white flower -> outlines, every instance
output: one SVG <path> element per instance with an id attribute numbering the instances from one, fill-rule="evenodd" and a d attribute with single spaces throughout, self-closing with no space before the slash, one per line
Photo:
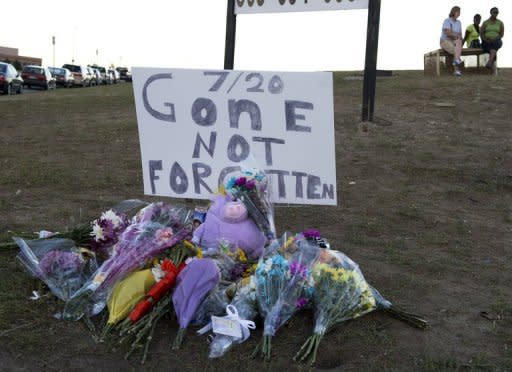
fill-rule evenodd
<path id="1" fill-rule="evenodd" d="M 104 238 L 104 235 L 103 230 L 98 224 L 97 220 L 96 220 L 93 225 L 92 229 L 91 236 L 93 236 L 96 241 L 99 241 Z"/>
<path id="2" fill-rule="evenodd" d="M 266 273 L 267 271 L 267 273 L 271 270 L 272 266 L 272 259 L 270 258 L 266 260 L 264 264 L 264 269 Z"/>
<path id="3" fill-rule="evenodd" d="M 248 286 L 250 290 L 256 290 L 256 280 L 254 275 L 251 275 L 249 284 Z"/>
<path id="4" fill-rule="evenodd" d="M 161 269 L 161 265 L 160 264 L 156 264 L 151 270 L 156 282 L 158 282 L 167 274 Z"/>
<path id="5" fill-rule="evenodd" d="M 102 219 L 111 221 L 114 227 L 114 228 L 118 228 L 122 223 L 122 219 L 111 209 L 103 213 L 101 217 Z"/>

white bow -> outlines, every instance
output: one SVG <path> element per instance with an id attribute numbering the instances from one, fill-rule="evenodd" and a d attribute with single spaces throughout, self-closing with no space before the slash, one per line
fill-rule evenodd
<path id="1" fill-rule="evenodd" d="M 237 340 L 240 343 L 244 341 L 249 338 L 251 329 L 256 329 L 256 325 L 253 321 L 242 319 L 239 316 L 238 311 L 235 306 L 229 304 L 226 308 L 227 315 L 223 317 L 239 324 L 242 332 L 242 338 Z M 205 326 L 197 331 L 198 334 L 203 334 L 211 330 L 212 330 L 212 321 Z"/>

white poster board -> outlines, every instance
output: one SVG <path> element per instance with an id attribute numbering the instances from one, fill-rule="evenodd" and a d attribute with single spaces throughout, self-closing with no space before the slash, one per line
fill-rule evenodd
<path id="1" fill-rule="evenodd" d="M 136 68 L 132 69 L 133 84 L 140 141 L 145 194 L 183 198 L 206 199 L 238 169 L 254 157 L 258 166 L 271 176 L 273 202 L 279 203 L 337 205 L 336 182 L 332 72 L 271 72 L 150 68 Z"/>
<path id="2" fill-rule="evenodd" d="M 291 12 L 301 12 L 316 11 L 335 10 L 368 9 L 369 0 L 235 0 L 235 14 L 254 13 L 268 13 Z"/>

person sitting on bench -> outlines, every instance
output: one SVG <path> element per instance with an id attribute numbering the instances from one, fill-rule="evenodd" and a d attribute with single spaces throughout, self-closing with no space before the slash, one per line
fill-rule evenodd
<path id="1" fill-rule="evenodd" d="M 466 43 L 467 48 L 481 48 L 480 35 L 480 30 L 481 16 L 480 14 L 476 14 L 473 19 L 473 24 L 469 25 L 466 29 L 464 38 L 463 43 Z"/>
<path id="2" fill-rule="evenodd" d="M 490 11 L 491 15 L 489 19 L 484 22 L 481 29 L 482 45 L 482 49 L 489 54 L 489 60 L 485 67 L 490 69 L 494 69 L 494 64 L 496 60 L 497 51 L 502 47 L 502 40 L 504 33 L 504 23 L 500 20 L 496 18 L 499 13 L 498 8 L 494 7 Z"/>
<path id="3" fill-rule="evenodd" d="M 454 6 L 451 10 L 447 19 L 443 22 L 441 38 L 440 39 L 440 45 L 443 50 L 454 56 L 453 63 L 455 76 L 460 76 L 461 72 L 459 66 L 462 62 L 460 57 L 462 52 L 462 29 L 461 24 L 458 18 L 460 16 L 461 10 L 459 6 Z"/>

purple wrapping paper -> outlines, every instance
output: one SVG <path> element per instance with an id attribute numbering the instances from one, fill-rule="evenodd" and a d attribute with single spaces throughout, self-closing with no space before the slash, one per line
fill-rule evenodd
<path id="1" fill-rule="evenodd" d="M 218 283 L 220 279 L 220 274 L 215 262 L 211 259 L 205 258 L 191 261 L 179 275 L 177 279 L 177 284 L 173 296 L 173 302 L 175 311 L 181 328 L 186 328 L 192 319 L 198 307 L 206 296 Z"/>

